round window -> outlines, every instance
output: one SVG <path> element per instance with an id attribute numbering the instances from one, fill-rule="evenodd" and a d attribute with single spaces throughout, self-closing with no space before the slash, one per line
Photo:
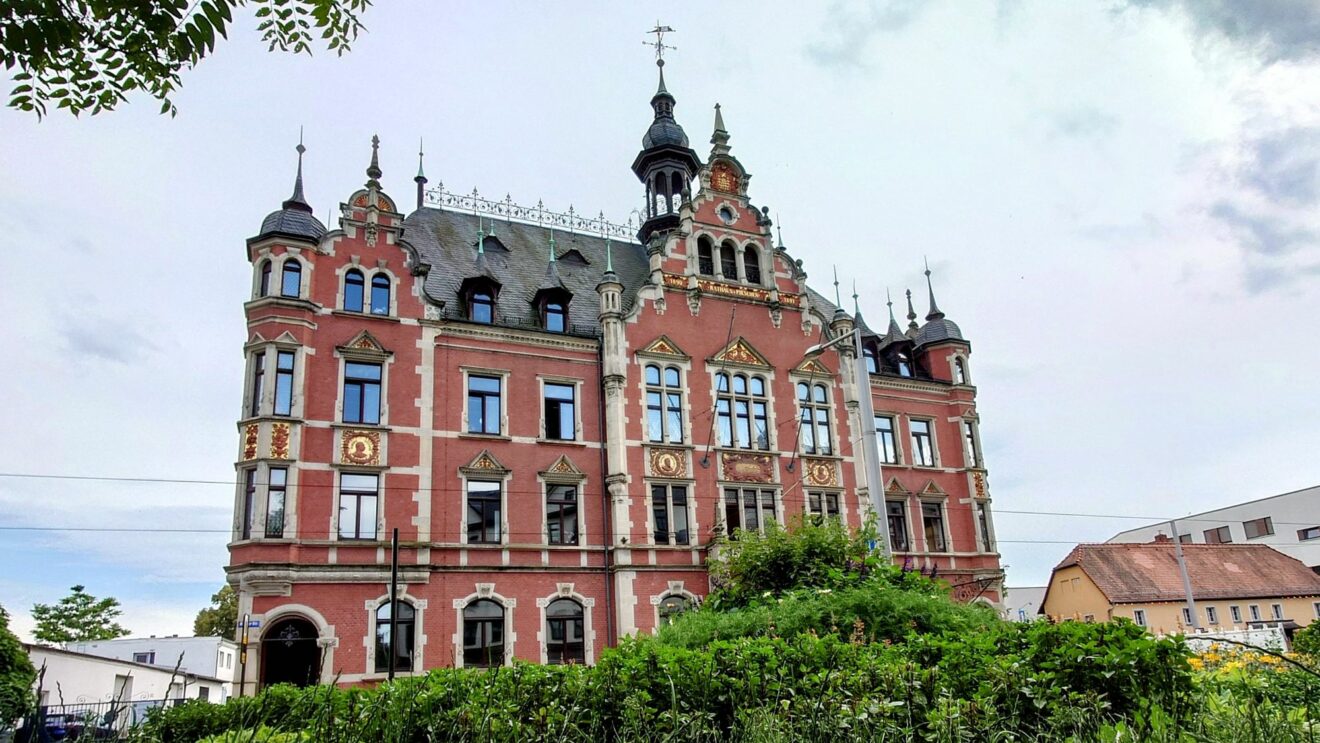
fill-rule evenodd
<path id="1" fill-rule="evenodd" d="M 732 208 L 726 205 L 719 208 L 718 213 L 720 220 L 726 224 L 731 224 L 735 221 L 736 216 Z"/>

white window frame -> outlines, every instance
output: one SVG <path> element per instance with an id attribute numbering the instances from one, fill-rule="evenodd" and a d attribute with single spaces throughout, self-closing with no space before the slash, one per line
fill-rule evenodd
<path id="1" fill-rule="evenodd" d="M 1238 624 L 1242 622 L 1242 613 L 1239 605 L 1229 605 L 1230 613 L 1230 618 L 1234 625 Z"/>
<path id="2" fill-rule="evenodd" d="M 384 493 L 385 473 L 379 469 L 334 468 L 334 498 L 332 506 L 331 527 L 330 533 L 334 542 L 350 545 L 355 544 L 368 544 L 381 541 L 385 532 L 384 517 L 385 510 Z M 376 511 L 375 515 L 376 525 L 374 537 L 368 538 L 357 537 L 347 538 L 341 535 L 340 524 L 342 489 L 342 478 L 344 474 L 353 475 L 368 475 L 376 477 Z M 286 532 L 288 527 L 286 522 Z"/>
<path id="3" fill-rule="evenodd" d="M 909 445 L 911 449 L 910 465 L 914 467 L 927 468 L 940 468 L 935 420 L 931 418 L 909 416 L 906 421 L 909 435 Z M 919 461 L 916 437 L 912 429 L 913 423 L 924 422 L 928 426 L 931 462 L 927 464 Z"/>
<path id="4" fill-rule="evenodd" d="M 590 666 L 595 664 L 595 632 L 593 627 L 592 616 L 595 605 L 595 599 L 579 593 L 575 590 L 575 583 L 556 583 L 556 592 L 548 596 L 536 598 L 536 605 L 539 609 L 540 623 L 537 635 L 541 665 L 548 665 L 548 622 L 546 614 L 550 603 L 560 599 L 568 599 L 576 601 L 583 608 L 584 665 Z"/>
<path id="5" fill-rule="evenodd" d="M 891 431 L 894 442 L 894 461 L 882 461 L 881 465 L 902 466 L 904 461 L 900 422 L 900 417 L 894 413 L 876 411 L 874 418 L 887 418 L 891 424 Z M 884 451 L 879 429 L 876 428 L 877 444 L 883 457 Z"/>
<path id="6" fill-rule="evenodd" d="M 963 448 L 965 459 L 965 467 L 969 469 L 978 469 L 983 468 L 983 461 L 978 421 L 971 417 L 960 420 L 960 433 L 963 440 Z"/>
<path id="7" fill-rule="evenodd" d="M 680 549 L 691 549 L 697 546 L 697 531 L 695 519 L 696 511 L 696 500 L 694 496 L 695 483 L 689 481 L 667 480 L 646 480 L 644 484 L 646 489 L 646 526 L 651 546 L 672 547 Z M 672 489 L 675 485 L 686 489 L 686 503 L 683 511 L 687 514 L 688 540 L 686 544 L 671 542 L 660 543 L 655 541 L 655 522 L 652 487 L 664 487 L 666 491 L 666 505 L 669 510 L 671 525 L 670 535 L 676 533 L 672 530 L 673 512 Z"/>
<path id="8" fill-rule="evenodd" d="M 796 451 L 805 456 L 818 456 L 829 457 L 838 456 L 840 451 L 837 432 L 839 428 L 834 384 L 830 378 L 795 373 L 790 376 L 798 428 L 795 445 Z M 803 450 L 803 444 L 800 429 L 802 425 L 801 418 L 804 406 L 813 411 L 813 438 L 816 434 L 814 416 L 816 410 L 824 408 L 827 416 L 827 423 L 830 452 L 821 452 L 818 443 L 815 452 L 809 454 Z M 816 386 L 824 387 L 827 400 L 823 403 L 816 402 L 814 396 Z M 808 400 L 804 402 L 798 396 L 797 384 L 805 384 L 808 388 Z"/>
<path id="9" fill-rule="evenodd" d="M 538 480 L 540 495 L 540 508 L 541 542 L 549 547 L 567 549 L 581 549 L 586 547 L 587 537 L 586 510 L 584 506 L 586 475 L 554 474 L 539 473 Z M 553 486 L 570 486 L 576 489 L 577 509 L 577 541 L 573 544 L 552 544 L 549 540 L 548 517 L 548 501 L 549 489 Z"/>
<path id="10" fill-rule="evenodd" d="M 390 424 L 389 417 L 389 390 L 390 368 L 395 360 L 393 354 L 388 352 L 362 351 L 351 349 L 336 349 L 335 354 L 338 360 L 337 397 L 334 424 L 338 426 L 369 428 L 388 428 Z M 344 418 L 346 367 L 349 362 L 365 364 L 378 364 L 381 368 L 379 421 L 375 423 L 357 422 L 347 422 Z"/>
<path id="11" fill-rule="evenodd" d="M 507 546 L 510 542 L 509 525 L 509 486 L 512 476 L 512 471 L 496 471 L 480 474 L 461 471 L 460 476 L 461 496 L 460 527 L 460 543 L 467 547 L 480 548 L 494 548 Z M 496 542 L 469 542 L 467 526 L 468 506 L 468 487 L 470 482 L 498 482 L 500 486 L 500 539 Z M 544 504 L 540 510 L 544 515 Z"/>
<path id="12" fill-rule="evenodd" d="M 1219 626 L 1217 610 L 1215 606 L 1205 606 L 1207 625 L 1212 626 Z"/>
<path id="13" fill-rule="evenodd" d="M 510 666 L 515 655 L 514 650 L 517 638 L 515 618 L 516 598 L 508 598 L 494 591 L 494 583 L 478 583 L 474 592 L 464 597 L 453 599 L 452 604 L 456 614 L 456 629 L 453 638 L 455 668 L 464 668 L 464 647 L 463 643 L 464 625 L 464 610 L 468 604 L 481 599 L 490 599 L 501 605 L 504 611 L 504 635 L 505 641 L 503 666 Z"/>
<path id="14" fill-rule="evenodd" d="M 511 374 L 510 370 L 503 370 L 479 367 L 461 366 L 462 384 L 462 396 L 459 435 L 467 437 L 495 438 L 510 439 L 509 417 L 510 389 L 509 379 Z M 470 380 L 472 376 L 500 379 L 500 410 L 499 434 L 477 433 L 469 431 L 468 397 Z"/>
<path id="15" fill-rule="evenodd" d="M 538 375 L 538 407 L 539 425 L 537 441 L 543 443 L 579 445 L 584 443 L 582 418 L 583 412 L 583 379 L 551 375 Z M 570 386 L 574 389 L 573 412 L 574 439 L 549 438 L 545 412 L 546 402 L 546 384 Z"/>
<path id="16" fill-rule="evenodd" d="M 1133 609 L 1133 620 L 1136 625 L 1143 627 L 1147 627 L 1147 619 L 1145 609 Z"/>
<path id="17" fill-rule="evenodd" d="M 775 407 L 774 383 L 775 379 L 771 370 L 761 367 L 736 366 L 724 363 L 708 365 L 710 399 L 712 403 L 712 415 L 716 417 L 715 426 L 712 432 L 712 442 L 715 448 L 732 451 L 774 453 L 779 451 Z M 757 400 L 764 400 L 766 407 L 766 430 L 767 444 L 765 448 L 756 447 L 744 448 L 737 446 L 737 422 L 736 409 L 731 403 L 732 441 L 730 446 L 723 446 L 719 441 L 717 403 L 722 394 L 734 402 L 741 397 L 750 401 Z M 748 378 L 748 392 L 745 396 L 733 392 L 734 377 L 739 374 Z M 766 391 L 764 397 L 758 397 L 750 393 L 752 377 L 761 377 Z M 729 376 L 730 385 L 728 393 L 719 392 L 717 379 L 721 373 Z M 751 434 L 755 436 L 755 416 L 751 417 Z M 794 451 L 798 448 L 795 442 Z"/>
<path id="18" fill-rule="evenodd" d="M 670 358 L 653 358 L 639 354 L 638 365 L 641 371 L 640 378 L 642 417 L 641 416 L 642 433 L 640 440 L 651 446 L 683 446 L 691 443 L 689 404 L 690 392 L 688 382 L 689 364 Z M 668 406 L 665 394 L 675 390 L 680 394 L 679 409 L 680 422 L 679 441 L 674 443 L 668 440 L 667 412 Z M 662 441 L 657 441 L 650 439 L 648 395 L 653 391 L 657 391 L 662 395 L 661 420 Z M 664 384 L 665 372 L 670 366 L 679 372 L 679 383 L 675 389 Z M 661 384 L 657 387 L 650 385 L 646 380 L 647 367 L 656 366 L 660 373 Z"/>
<path id="19" fill-rule="evenodd" d="M 427 672 L 424 661 L 424 651 L 427 638 L 424 632 L 424 613 L 427 608 L 427 600 L 409 595 L 407 583 L 400 583 L 397 598 L 399 602 L 410 604 L 414 611 L 414 627 L 413 668 L 409 670 L 396 669 L 395 676 L 410 676 L 425 675 Z M 375 671 L 377 612 L 384 605 L 389 603 L 389 593 L 374 598 L 364 601 L 364 608 L 367 613 L 367 631 L 363 640 L 365 661 L 363 672 L 366 678 L 385 678 L 389 671 Z"/>
<path id="20" fill-rule="evenodd" d="M 950 532 L 949 516 L 947 504 L 943 498 L 918 497 L 920 507 L 922 545 L 924 553 L 937 554 L 946 554 L 954 551 Z M 933 550 L 926 540 L 925 505 L 934 505 L 939 508 L 940 514 L 942 537 L 944 544 L 944 550 Z"/>

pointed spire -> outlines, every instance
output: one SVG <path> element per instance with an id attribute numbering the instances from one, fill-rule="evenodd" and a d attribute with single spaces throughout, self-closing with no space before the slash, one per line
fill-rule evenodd
<path id="1" fill-rule="evenodd" d="M 945 316 L 943 312 L 938 309 L 931 279 L 931 273 L 928 263 L 923 257 L 925 264 L 925 274 L 928 286 L 930 308 L 926 317 L 926 321 L 930 321 L 943 318 Z"/>
<path id="2" fill-rule="evenodd" d="M 295 148 L 298 154 L 297 171 L 293 191 L 289 199 L 283 202 L 282 208 L 303 211 L 309 214 L 313 213 L 313 209 L 306 201 L 304 194 L 302 160 L 306 149 L 303 144 L 303 134 L 302 127 L 300 127 L 299 143 Z"/>
<path id="3" fill-rule="evenodd" d="M 482 221 L 482 217 L 478 216 L 477 256 L 484 256 L 484 242 L 486 235 L 484 231 L 484 225 Z"/>
<path id="4" fill-rule="evenodd" d="M 378 135 L 373 135 L 372 140 L 372 155 L 370 164 L 367 169 L 366 173 L 369 179 L 366 186 L 379 189 L 380 184 L 378 179 L 382 176 L 382 172 L 379 166 L 378 155 L 378 149 L 380 141 Z"/>
<path id="5" fill-rule="evenodd" d="M 659 79 L 657 91 L 655 95 L 657 97 L 662 95 L 667 96 L 672 96 L 666 89 L 663 73 L 664 60 L 662 59 L 657 60 L 658 74 Z"/>
<path id="6" fill-rule="evenodd" d="M 614 275 L 614 271 L 612 259 L 612 240 L 607 236 L 606 239 L 606 259 L 605 274 L 610 276 Z"/>
<path id="7" fill-rule="evenodd" d="M 711 138 L 712 150 L 712 155 L 727 155 L 731 149 L 728 144 L 730 137 L 723 120 L 721 107 L 719 103 L 715 103 L 715 117 L 714 130 Z"/>
<path id="8" fill-rule="evenodd" d="M 782 238 L 782 227 L 779 223 L 777 217 L 777 211 L 776 216 L 775 225 L 777 237 L 777 242 L 776 249 L 781 251 L 785 250 Z"/>
<path id="9" fill-rule="evenodd" d="M 416 208 L 421 209 L 424 203 L 425 187 L 428 181 L 424 173 L 423 166 L 424 149 L 422 139 L 419 137 L 419 163 L 417 175 L 415 176 L 414 180 L 417 185 L 416 194 Z"/>
<path id="10" fill-rule="evenodd" d="M 897 322 L 894 315 L 892 299 L 888 287 L 886 293 L 889 321 L 885 340 L 886 344 L 899 340 L 905 339 L 906 337 Z"/>
<path id="11" fill-rule="evenodd" d="M 833 284 L 836 296 L 836 307 L 842 308 L 837 271 L 837 265 L 833 265 Z"/>
<path id="12" fill-rule="evenodd" d="M 908 335 L 914 335 L 919 326 L 916 322 L 917 315 L 914 309 L 912 299 L 912 293 L 910 289 L 906 289 L 906 294 L 908 311 L 906 316 L 909 321 L 908 326 Z"/>
<path id="13" fill-rule="evenodd" d="M 860 319 L 861 313 L 859 306 L 859 296 L 857 292 L 855 280 L 852 281 L 852 297 L 854 301 L 854 314 Z"/>

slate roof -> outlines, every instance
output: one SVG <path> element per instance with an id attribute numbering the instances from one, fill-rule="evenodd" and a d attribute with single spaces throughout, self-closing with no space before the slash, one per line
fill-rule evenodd
<path id="1" fill-rule="evenodd" d="M 445 316 L 461 318 L 464 304 L 459 291 L 465 279 L 478 275 L 476 241 L 479 228 L 490 233 L 492 219 L 472 214 L 423 206 L 404 219 L 402 238 L 418 250 L 423 261 L 431 265 L 424 289 L 430 298 L 445 305 Z M 532 302 L 538 290 L 546 283 L 550 232 L 548 227 L 496 220 L 493 224 L 496 238 L 485 241 L 485 260 L 490 275 L 502 285 L 496 301 L 497 325 L 536 325 L 536 313 Z M 599 301 L 595 286 L 600 283 L 606 266 L 605 239 L 594 236 L 554 231 L 558 258 L 556 270 L 564 288 L 573 294 L 567 311 L 574 334 L 586 334 L 587 328 L 598 328 Z M 648 280 L 649 264 L 642 244 L 612 240 L 613 268 L 623 286 L 624 312 L 632 306 L 637 291 Z"/>
<path id="2" fill-rule="evenodd" d="M 287 207 L 271 213 L 264 218 L 258 236 L 259 238 L 277 234 L 305 238 L 314 242 L 319 240 L 326 232 L 324 225 L 312 214 L 307 211 Z"/>
<path id="3" fill-rule="evenodd" d="M 921 345 L 946 340 L 963 340 L 960 329 L 953 321 L 941 316 L 922 325 L 913 339 L 917 345 Z"/>
<path id="4" fill-rule="evenodd" d="M 1183 550 L 1194 598 L 1201 600 L 1267 598 L 1291 596 L 1320 596 L 1320 577 L 1299 561 L 1263 544 L 1223 544 L 1217 545 L 1183 544 Z M 1137 603 L 1186 600 L 1173 543 L 1141 543 L 1081 544 L 1074 548 L 1054 570 L 1078 565 L 1112 603 Z"/>

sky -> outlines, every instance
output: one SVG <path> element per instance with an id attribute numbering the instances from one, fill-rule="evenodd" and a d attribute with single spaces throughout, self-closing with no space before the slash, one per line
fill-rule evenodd
<path id="1" fill-rule="evenodd" d="M 665 73 L 678 118 L 701 153 L 720 102 L 735 154 L 751 173 L 751 199 L 771 209 L 788 248 L 826 293 L 832 268 L 855 282 L 871 324 L 884 318 L 886 293 L 912 288 L 924 315 L 923 258 L 929 258 L 940 306 L 968 337 L 1001 552 L 1010 585 L 1041 585 L 1075 541 L 1100 541 L 1142 521 L 1169 518 L 1320 483 L 1320 401 L 1313 378 L 1320 359 L 1314 324 L 1320 307 L 1320 7 L 1308 0 L 1114 0 L 1095 2 L 933 0 L 929 2 L 668 4 L 660 21 L 675 28 Z M 184 75 L 175 119 L 139 95 L 112 113 L 77 119 L 0 110 L 0 340 L 7 349 L 0 398 L 7 435 L 0 462 L 0 602 L 26 634 L 32 604 L 56 602 L 74 583 L 123 601 L 123 623 L 137 634 L 190 634 L 194 615 L 223 583 L 241 400 L 243 312 L 251 281 L 243 243 L 290 192 L 299 127 L 304 129 L 307 198 L 322 218 L 364 182 L 371 135 L 380 134 L 384 188 L 411 204 L 419 137 L 432 185 L 626 220 L 643 192 L 628 168 L 652 115 L 653 53 L 641 44 L 656 15 L 630 3 L 440 3 L 392 0 L 365 12 L 366 31 L 347 56 L 267 53 L 249 15 L 240 15 L 214 55 Z M 68 531 L 69 527 L 211 529 L 203 534 Z M 159 482 L 18 478 L 17 474 L 193 481 Z M 1043 516 L 1013 511 L 1104 513 L 1106 518 Z"/>

